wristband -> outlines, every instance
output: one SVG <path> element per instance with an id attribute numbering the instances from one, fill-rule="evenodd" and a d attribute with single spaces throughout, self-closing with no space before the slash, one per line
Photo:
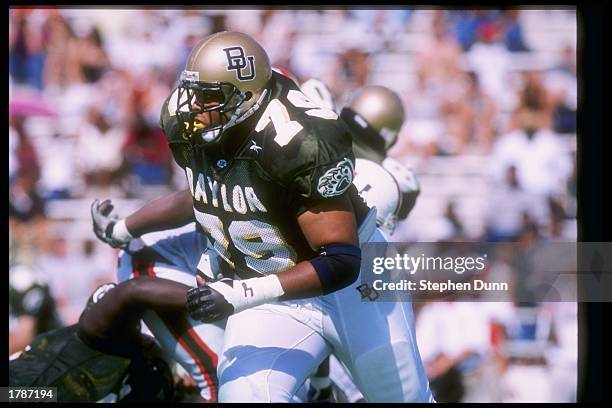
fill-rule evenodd
<path id="1" fill-rule="evenodd" d="M 284 294 L 284 290 L 277 276 L 275 275 L 269 275 L 264 277 L 260 277 L 243 280 L 234 280 L 231 287 L 221 282 L 216 282 L 209 285 L 221 293 L 232 304 L 235 313 L 266 303 L 275 301 Z"/>
<path id="2" fill-rule="evenodd" d="M 123 242 L 127 242 L 133 239 L 133 237 L 127 229 L 125 219 L 123 219 L 117 222 L 116 222 L 113 228 L 112 233 L 112 238 L 118 241 Z"/>

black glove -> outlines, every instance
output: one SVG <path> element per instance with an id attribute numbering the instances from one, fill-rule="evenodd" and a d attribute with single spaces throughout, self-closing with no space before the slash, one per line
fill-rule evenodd
<path id="1" fill-rule="evenodd" d="M 96 236 L 102 241 L 110 245 L 111 247 L 116 248 L 125 244 L 126 242 L 118 240 L 113 237 L 113 229 L 119 218 L 116 214 L 111 214 L 114 207 L 109 199 L 100 203 L 98 199 L 95 199 L 91 206 L 91 213 L 93 224 L 93 229 Z"/>
<path id="2" fill-rule="evenodd" d="M 191 288 L 187 293 L 187 302 L 186 306 L 189 313 L 190 317 L 196 320 L 208 323 L 223 319 L 233 314 L 235 310 L 230 300 L 232 296 L 233 286 L 233 280 L 225 278 L 216 282 L 202 286 Z"/>

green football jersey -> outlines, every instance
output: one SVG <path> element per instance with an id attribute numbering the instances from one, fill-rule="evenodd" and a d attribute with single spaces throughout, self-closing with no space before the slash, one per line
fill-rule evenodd
<path id="1" fill-rule="evenodd" d="M 368 210 L 352 184 L 354 173 L 354 158 L 350 133 L 343 121 L 339 120 L 337 114 L 310 101 L 293 82 L 274 72 L 269 100 L 245 121 L 229 129 L 218 144 L 196 149 L 183 140 L 182 127 L 176 117 L 176 91 L 167 99 L 162 108 L 160 124 L 170 142 L 175 159 L 184 169 L 193 197 L 194 213 L 199 228 L 208 236 L 214 249 L 242 278 L 281 272 L 317 255 L 309 246 L 297 222 L 299 215 L 316 204 L 348 193 L 359 221 Z"/>
<path id="2" fill-rule="evenodd" d="M 57 387 L 57 393 L 58 401 L 63 402 L 90 401 L 94 402 L 99 400 L 111 393 L 119 394 L 127 370 L 131 362 L 129 359 L 102 353 L 87 346 L 76 334 L 77 324 L 38 335 L 28 348 L 17 359 L 9 361 L 9 386 L 44 386 Z"/>
<path id="3" fill-rule="evenodd" d="M 84 342 L 78 335 L 78 324 L 40 334 L 16 359 L 9 361 L 9 386 L 20 387 L 57 387 L 57 402 L 171 401 L 175 397 L 172 375 L 168 365 L 161 356 L 161 351 L 152 338 L 143 336 L 140 354 L 130 358 L 102 352 Z"/>

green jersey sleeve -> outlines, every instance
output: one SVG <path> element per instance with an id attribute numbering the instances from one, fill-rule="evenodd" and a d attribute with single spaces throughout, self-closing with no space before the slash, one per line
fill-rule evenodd
<path id="1" fill-rule="evenodd" d="M 353 180 L 355 159 L 352 150 L 351 138 L 344 127 L 338 121 L 320 120 L 315 122 L 298 137 L 282 149 L 276 159 L 275 173 L 288 190 L 291 203 L 298 214 L 322 201 L 332 199 L 342 195 L 347 192 Z"/>

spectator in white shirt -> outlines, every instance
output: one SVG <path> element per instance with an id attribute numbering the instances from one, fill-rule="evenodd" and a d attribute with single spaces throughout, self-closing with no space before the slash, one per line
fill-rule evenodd
<path id="1" fill-rule="evenodd" d="M 536 221 L 540 224 L 548 224 L 548 197 L 565 194 L 567 187 L 567 182 L 572 170 L 571 156 L 563 146 L 557 134 L 541 125 L 542 116 L 541 111 L 523 108 L 518 116 L 519 128 L 501 136 L 495 145 L 492 157 L 494 179 L 498 182 L 502 182 L 505 169 L 510 165 L 516 166 L 518 182 L 522 188 L 533 196 L 532 207 L 536 214 Z"/>

